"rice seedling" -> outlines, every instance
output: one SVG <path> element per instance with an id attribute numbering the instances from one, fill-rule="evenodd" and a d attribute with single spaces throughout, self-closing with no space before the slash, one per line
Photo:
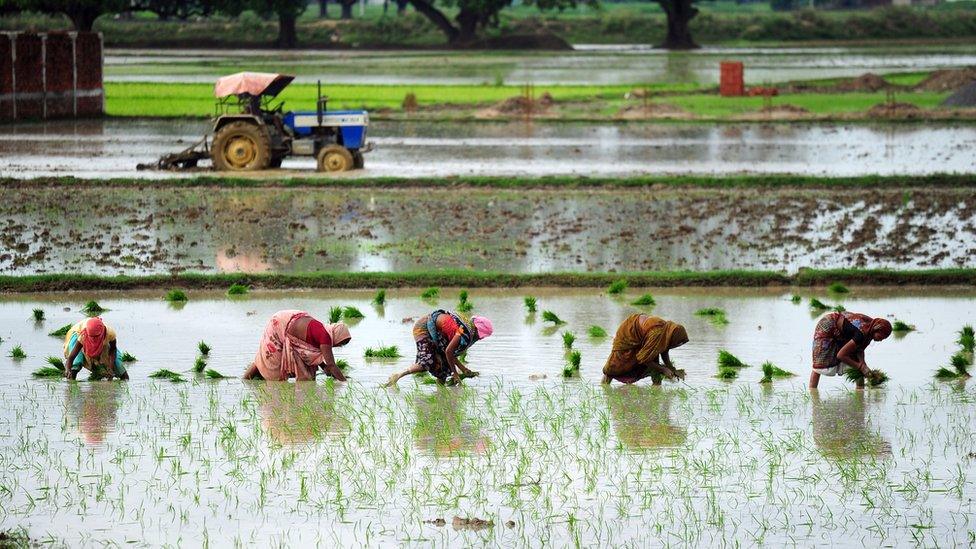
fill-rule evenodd
<path id="1" fill-rule="evenodd" d="M 537 310 L 537 302 L 536 298 L 531 296 L 526 296 L 523 301 L 526 308 L 529 313 L 535 313 Z"/>
<path id="2" fill-rule="evenodd" d="M 828 292 L 836 294 L 844 294 L 849 293 L 849 289 L 841 283 L 835 282 L 830 284 L 827 288 Z"/>
<path id="3" fill-rule="evenodd" d="M 866 381 L 866 384 L 873 387 L 879 386 L 888 381 L 889 379 L 888 375 L 884 372 L 877 369 L 871 370 L 871 375 L 866 378 L 860 370 L 853 368 L 846 368 L 845 377 L 850 381 L 855 382 Z"/>
<path id="4" fill-rule="evenodd" d="M 20 345 L 16 345 L 18 346 L 13 347 L 9 355 L 9 357 L 16 360 L 20 360 L 28 357 Z"/>
<path id="5" fill-rule="evenodd" d="M 548 310 L 543 310 L 542 317 L 545 322 L 550 322 L 556 325 L 561 325 L 566 323 L 561 319 L 554 313 Z"/>
<path id="6" fill-rule="evenodd" d="M 199 373 L 203 372 L 206 369 L 207 363 L 206 357 L 200 356 L 195 359 L 193 368 L 194 372 Z"/>
<path id="7" fill-rule="evenodd" d="M 64 373 L 63 369 L 59 369 L 54 367 L 43 367 L 32 372 L 32 376 L 36 378 L 56 378 L 63 377 Z"/>
<path id="8" fill-rule="evenodd" d="M 55 356 L 48 356 L 45 360 L 50 366 L 58 369 L 63 372 L 65 367 L 63 359 L 59 357 Z"/>
<path id="9" fill-rule="evenodd" d="M 976 349 L 976 335 L 972 326 L 970 325 L 965 325 L 959 332 L 959 337 L 956 342 L 962 347 L 962 349 L 971 354 L 974 353 L 974 349 Z"/>
<path id="10" fill-rule="evenodd" d="M 133 355 L 128 352 L 123 352 L 120 358 L 120 360 L 124 363 L 128 363 L 137 361 L 137 358 Z"/>
<path id="11" fill-rule="evenodd" d="M 35 322 L 43 322 L 45 319 L 45 313 L 43 309 L 36 308 L 32 310 L 32 317 Z"/>
<path id="12" fill-rule="evenodd" d="M 762 364 L 763 377 L 761 378 L 760 383 L 771 383 L 774 378 L 783 378 L 796 376 L 793 373 L 782 369 L 768 361 Z"/>
<path id="13" fill-rule="evenodd" d="M 343 311 L 342 307 L 336 306 L 330 308 L 329 317 L 331 323 L 335 323 L 339 322 L 342 318 Z"/>
<path id="14" fill-rule="evenodd" d="M 385 305 L 386 299 L 386 292 L 384 289 L 380 289 L 375 295 L 372 302 L 376 305 L 380 306 Z"/>
<path id="15" fill-rule="evenodd" d="M 800 295 L 796 294 L 792 294 L 790 301 L 794 304 L 798 304 L 802 302 L 802 298 Z"/>
<path id="16" fill-rule="evenodd" d="M 722 349 L 719 352 L 717 361 L 719 368 L 739 368 L 748 367 L 749 365 L 743 362 L 737 357 L 726 350 Z"/>
<path id="17" fill-rule="evenodd" d="M 578 374 L 580 370 L 581 360 L 581 351 L 575 350 L 568 355 L 568 363 L 563 371 L 563 377 L 571 377 Z"/>
<path id="18" fill-rule="evenodd" d="M 71 322 L 54 331 L 49 333 L 49 336 L 62 338 L 66 336 L 72 326 Z"/>
<path id="19" fill-rule="evenodd" d="M 341 370 L 345 371 L 349 368 L 349 364 L 347 360 L 343 359 L 336 359 L 335 363 L 337 367 Z"/>
<path id="20" fill-rule="evenodd" d="M 632 303 L 632 305 L 639 306 L 652 306 L 656 305 L 654 297 L 650 294 L 644 294 Z"/>
<path id="21" fill-rule="evenodd" d="M 892 331 L 895 332 L 904 333 L 912 331 L 916 329 L 914 325 L 910 325 L 900 320 L 895 320 L 892 325 Z"/>
<path id="22" fill-rule="evenodd" d="M 959 379 L 960 377 L 959 373 L 955 370 L 950 368 L 944 367 L 940 367 L 933 376 L 939 380 L 946 380 Z"/>
<path id="23" fill-rule="evenodd" d="M 695 315 L 705 317 L 714 325 L 718 326 L 727 325 L 729 322 L 726 316 L 726 313 L 724 309 L 713 307 L 709 307 L 707 308 L 702 308 L 695 312 Z"/>
<path id="24" fill-rule="evenodd" d="M 605 329 L 597 325 L 593 325 L 588 328 L 587 332 L 590 337 L 595 338 L 600 338 L 607 337 L 607 333 Z"/>
<path id="25" fill-rule="evenodd" d="M 345 320 L 358 320 L 364 318 L 363 314 L 358 308 L 351 306 L 345 306 L 342 311 L 342 315 Z"/>
<path id="26" fill-rule="evenodd" d="M 726 380 L 731 380 L 737 378 L 738 374 L 738 370 L 735 368 L 719 367 L 718 371 L 715 377 L 719 379 Z"/>
<path id="27" fill-rule="evenodd" d="M 364 352 L 364 358 L 387 358 L 392 359 L 399 358 L 402 356 L 399 352 L 397 346 L 393 345 L 375 349 L 371 347 L 366 348 Z"/>
<path id="28" fill-rule="evenodd" d="M 206 342 L 202 341 L 198 342 L 198 349 L 200 353 L 200 354 L 205 356 L 209 355 L 211 348 Z"/>
<path id="29" fill-rule="evenodd" d="M 609 295 L 619 295 L 623 293 L 626 289 L 628 285 L 627 281 L 625 279 L 621 279 L 611 283 L 607 290 Z"/>
<path id="30" fill-rule="evenodd" d="M 572 349 L 573 344 L 575 340 L 575 335 L 571 332 L 562 332 L 563 347 L 567 349 Z"/>
<path id="31" fill-rule="evenodd" d="M 971 375 L 968 370 L 968 366 L 972 366 L 973 362 L 972 356 L 963 351 L 961 351 L 954 354 L 950 357 L 950 364 L 954 370 L 949 370 L 953 373 L 952 377 L 963 378 L 969 378 Z"/>
<path id="32" fill-rule="evenodd" d="M 230 379 L 233 377 L 224 375 L 217 371 L 211 368 L 207 368 L 205 372 L 206 377 L 210 379 Z"/>
<path id="33" fill-rule="evenodd" d="M 149 375 L 150 378 L 156 379 L 167 380 L 171 382 L 177 383 L 186 381 L 181 374 L 172 371 L 167 369 L 161 369 L 156 371 Z"/>
<path id="34" fill-rule="evenodd" d="M 108 310 L 102 307 L 94 300 L 90 300 L 82 307 L 81 311 L 87 316 L 96 316 Z"/>
<path id="35" fill-rule="evenodd" d="M 439 288 L 433 287 L 429 287 L 421 293 L 421 299 L 427 300 L 431 300 L 435 299 L 439 297 Z"/>
<path id="36" fill-rule="evenodd" d="M 247 285 L 238 283 L 234 283 L 229 287 L 227 291 L 227 295 L 232 296 L 239 296 L 248 294 L 249 289 Z"/>
<path id="37" fill-rule="evenodd" d="M 817 311 L 823 311 L 831 308 L 830 307 L 816 298 L 811 298 L 809 303 L 810 309 Z"/>
<path id="38" fill-rule="evenodd" d="M 458 303 L 457 310 L 458 312 L 462 312 L 466 313 L 472 311 L 474 307 L 470 301 L 463 301 Z"/>
<path id="39" fill-rule="evenodd" d="M 176 289 L 168 291 L 164 298 L 167 302 L 174 303 L 180 303 L 188 301 L 187 295 L 182 290 Z"/>
<path id="40" fill-rule="evenodd" d="M 838 312 L 842 312 L 846 311 L 846 309 L 843 305 L 839 304 L 838 304 L 833 307 L 832 308 L 833 311 Z"/>

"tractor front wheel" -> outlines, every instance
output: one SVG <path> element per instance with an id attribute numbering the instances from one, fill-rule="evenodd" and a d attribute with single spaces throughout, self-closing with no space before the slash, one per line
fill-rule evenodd
<path id="1" fill-rule="evenodd" d="M 214 139 L 212 149 L 212 157 L 214 168 L 220 171 L 250 171 L 267 169 L 271 161 L 270 137 L 264 129 L 253 123 L 239 121 L 227 124 L 218 131 Z"/>
<path id="2" fill-rule="evenodd" d="M 352 154 L 349 150 L 342 146 L 333 144 L 322 148 L 317 155 L 317 165 L 318 171 L 333 172 L 341 172 L 351 170 L 354 166 L 354 159 Z"/>

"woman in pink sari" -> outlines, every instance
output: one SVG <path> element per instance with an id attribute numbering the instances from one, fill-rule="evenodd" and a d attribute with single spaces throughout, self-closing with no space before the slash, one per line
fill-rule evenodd
<path id="1" fill-rule="evenodd" d="M 294 310 L 286 310 L 275 313 L 268 324 L 262 337 L 258 351 L 253 362 L 244 374 L 244 379 L 262 379 L 270 381 L 279 381 L 294 378 L 299 381 L 304 380 L 314 380 L 319 366 L 328 375 L 340 381 L 345 381 L 345 377 L 335 363 L 332 348 L 346 345 L 352 339 L 349 330 L 345 323 L 324 324 L 302 311 Z"/>

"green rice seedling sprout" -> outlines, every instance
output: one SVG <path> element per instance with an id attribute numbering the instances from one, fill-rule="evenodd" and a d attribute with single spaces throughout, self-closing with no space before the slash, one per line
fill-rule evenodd
<path id="1" fill-rule="evenodd" d="M 48 378 L 63 377 L 65 372 L 54 367 L 43 367 L 32 372 L 32 376 L 36 378 Z"/>
<path id="2" fill-rule="evenodd" d="M 439 288 L 433 287 L 429 287 L 421 293 L 421 299 L 428 300 L 435 299 L 439 297 Z"/>
<path id="3" fill-rule="evenodd" d="M 137 358 L 133 355 L 128 352 L 123 352 L 120 358 L 121 362 L 128 363 L 137 361 Z"/>
<path id="4" fill-rule="evenodd" d="M 833 307 L 832 308 L 833 311 L 838 312 L 842 312 L 846 311 L 846 309 L 843 305 L 839 304 L 838 304 Z"/>
<path id="5" fill-rule="evenodd" d="M 972 377 L 968 371 L 968 367 L 972 365 L 973 361 L 971 355 L 962 351 L 960 351 L 950 357 L 950 364 L 956 371 L 960 377 Z"/>
<path id="6" fill-rule="evenodd" d="M 958 379 L 960 376 L 958 371 L 945 367 L 939 367 L 934 376 L 937 380 L 945 380 Z"/>
<path id="7" fill-rule="evenodd" d="M 895 320 L 892 325 L 892 331 L 897 332 L 904 333 L 913 331 L 916 329 L 914 325 L 910 325 L 900 320 Z"/>
<path id="8" fill-rule="evenodd" d="M 817 311 L 823 311 L 831 308 L 830 307 L 816 298 L 811 298 L 809 303 L 810 309 Z"/>
<path id="9" fill-rule="evenodd" d="M 529 313 L 535 313 L 537 310 L 537 302 L 536 298 L 531 296 L 524 297 L 524 303 L 526 308 Z"/>
<path id="10" fill-rule="evenodd" d="M 62 338 L 65 337 L 72 326 L 73 325 L 69 323 L 54 331 L 49 333 L 49 336 Z"/>
<path id="11" fill-rule="evenodd" d="M 397 346 L 393 345 L 375 349 L 371 347 L 366 348 L 364 352 L 364 358 L 386 358 L 393 359 L 401 357 Z"/>
<path id="12" fill-rule="evenodd" d="M 63 359 L 59 357 L 55 356 L 46 356 L 46 361 L 50 366 L 58 369 L 63 372 L 65 367 Z"/>
<path id="13" fill-rule="evenodd" d="M 386 299 L 386 292 L 384 289 L 380 289 L 375 295 L 372 302 L 376 305 L 381 306 L 385 305 Z"/>
<path id="14" fill-rule="evenodd" d="M 960 330 L 957 342 L 962 348 L 965 351 L 972 354 L 976 348 L 976 335 L 972 326 L 970 325 L 966 325 Z"/>
<path id="15" fill-rule="evenodd" d="M 627 281 L 625 279 L 621 279 L 611 283 L 607 290 L 609 295 L 619 295 L 623 293 L 626 289 L 628 285 Z"/>
<path id="16" fill-rule="evenodd" d="M 563 373 L 564 377 L 572 377 L 580 372 L 581 358 L 581 352 L 578 350 L 574 350 L 569 354 L 567 366 L 564 368 Z"/>
<path id="17" fill-rule="evenodd" d="M 211 368 L 207 368 L 205 372 L 206 377 L 210 379 L 231 379 L 231 376 L 226 376 L 215 370 Z"/>
<path id="18" fill-rule="evenodd" d="M 343 308 L 342 314 L 344 319 L 349 320 L 358 320 L 364 318 L 363 314 L 358 308 L 351 306 L 347 306 Z"/>
<path id="19" fill-rule="evenodd" d="M 858 382 L 862 380 L 866 381 L 867 385 L 874 387 L 879 386 L 888 381 L 889 378 L 887 374 L 881 370 L 875 369 L 871 371 L 871 374 L 867 379 L 861 371 L 855 368 L 846 368 L 845 376 L 849 381 Z"/>
<path id="20" fill-rule="evenodd" d="M 796 374 L 782 369 L 768 361 L 762 364 L 763 376 L 759 383 L 771 383 L 775 377 L 776 378 L 792 377 Z"/>
<path id="21" fill-rule="evenodd" d="M 20 360 L 28 357 L 20 345 L 16 345 L 11 351 L 9 355 L 11 359 L 12 358 L 16 360 Z"/>
<path id="22" fill-rule="evenodd" d="M 459 302 L 462 303 L 467 302 L 469 299 L 469 292 L 466 290 L 461 290 L 459 294 Z"/>
<path id="23" fill-rule="evenodd" d="M 737 378 L 738 374 L 738 370 L 735 368 L 719 367 L 718 371 L 715 377 L 719 379 L 726 380 L 731 380 Z"/>
<path id="24" fill-rule="evenodd" d="M 349 364 L 347 360 L 343 359 L 336 359 L 335 363 L 336 365 L 339 369 L 344 371 L 349 368 Z"/>
<path id="25" fill-rule="evenodd" d="M 32 310 L 32 317 L 35 322 L 43 322 L 45 319 L 45 313 L 43 309 L 36 308 Z"/>
<path id="26" fill-rule="evenodd" d="M 172 371 L 167 369 L 161 369 L 156 371 L 149 375 L 150 378 L 156 379 L 167 380 L 171 382 L 177 383 L 186 381 L 181 374 Z"/>
<path id="27" fill-rule="evenodd" d="M 103 308 L 94 300 L 89 300 L 84 306 L 81 310 L 85 315 L 90 316 L 96 316 L 108 310 Z"/>
<path id="28" fill-rule="evenodd" d="M 706 317 L 713 325 L 720 326 L 727 325 L 729 322 L 726 316 L 726 313 L 724 309 L 713 307 L 698 309 L 694 315 Z"/>
<path id="29" fill-rule="evenodd" d="M 330 323 L 336 323 L 340 321 L 342 317 L 343 312 L 342 307 L 336 306 L 330 308 L 329 319 L 330 317 Z"/>
<path id="30" fill-rule="evenodd" d="M 830 284 L 827 288 L 828 292 L 838 294 L 844 294 L 849 293 L 850 290 L 844 285 L 838 282 L 835 282 Z"/>
<path id="31" fill-rule="evenodd" d="M 723 349 L 719 351 L 717 363 L 718 361 L 719 368 L 739 368 L 748 367 L 749 365 L 743 362 L 737 357 L 726 350 Z"/>
<path id="32" fill-rule="evenodd" d="M 211 348 L 206 342 L 202 341 L 201 341 L 199 342 L 198 343 L 198 349 L 201 355 L 208 356 L 211 349 Z"/>
<path id="33" fill-rule="evenodd" d="M 463 301 L 458 303 L 457 310 L 458 312 L 462 312 L 466 313 L 472 311 L 474 307 L 470 301 Z"/>
<path id="34" fill-rule="evenodd" d="M 651 294 L 644 294 L 632 303 L 632 305 L 639 306 L 653 306 L 657 304 L 654 298 Z"/>
<path id="35" fill-rule="evenodd" d="M 575 335 L 571 332 L 562 332 L 562 337 L 564 348 L 568 349 L 566 350 L 572 349 L 573 344 L 575 340 Z"/>
<path id="36" fill-rule="evenodd" d="M 168 292 L 165 296 L 165 301 L 172 303 L 180 303 L 188 301 L 187 295 L 181 290 L 177 289 L 173 289 Z"/>
<path id="37" fill-rule="evenodd" d="M 566 323 L 561 319 L 554 313 L 548 310 L 543 310 L 542 317 L 545 322 L 550 322 L 556 325 L 561 325 Z"/>
<path id="38" fill-rule="evenodd" d="M 199 373 L 203 372 L 206 369 L 207 363 L 206 357 L 200 356 L 195 359 L 193 368 L 194 372 Z"/>
<path id="39" fill-rule="evenodd" d="M 597 325 L 593 325 L 588 328 L 587 332 L 590 337 L 595 338 L 602 338 L 607 337 L 607 333 L 605 329 Z"/>
<path id="40" fill-rule="evenodd" d="M 792 294 L 791 299 L 790 299 L 793 304 L 798 304 L 802 302 L 802 298 L 800 295 L 796 294 Z"/>
<path id="41" fill-rule="evenodd" d="M 248 294 L 249 289 L 247 285 L 238 283 L 234 283 L 229 287 L 227 291 L 227 295 L 232 296 L 239 296 Z"/>

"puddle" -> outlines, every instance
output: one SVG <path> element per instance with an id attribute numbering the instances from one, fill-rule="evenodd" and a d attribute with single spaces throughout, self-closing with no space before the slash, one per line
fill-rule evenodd
<path id="1" fill-rule="evenodd" d="M 484 175 L 533 176 L 556 175 L 612 176 L 679 173 L 723 174 L 738 173 L 789 173 L 811 175 L 917 174 L 973 172 L 971 152 L 976 145 L 976 126 L 949 123 L 903 124 L 754 124 L 715 124 L 473 123 L 387 122 L 374 122 L 370 131 L 377 148 L 366 156 L 366 169 L 348 174 L 353 177 Z M 177 176 L 169 173 L 135 171 L 136 163 L 153 163 L 161 156 L 192 145 L 209 129 L 209 122 L 180 120 L 96 120 L 0 125 L 0 175 L 7 177 L 70 176 L 89 178 L 122 177 L 154 178 Z M 297 158 L 284 161 L 284 171 L 271 171 L 261 176 L 315 176 L 313 158 Z"/>
<path id="2" fill-rule="evenodd" d="M 0 302 L 0 388 L 5 396 L 0 454 L 4 507 L 0 528 L 24 527 L 34 539 L 53 538 L 68 544 L 121 544 L 151 540 L 157 544 L 356 544 L 517 545 L 533 539 L 557 544 L 658 546 L 665 535 L 674 543 L 715 546 L 724 543 L 896 545 L 910 537 L 922 545 L 966 544 L 975 526 L 976 475 L 973 384 L 933 383 L 931 375 L 955 350 L 955 331 L 975 314 L 973 289 L 887 289 L 857 289 L 842 302 L 849 309 L 913 322 L 919 331 L 870 346 L 866 358 L 893 378 L 884 388 L 857 392 L 839 378 L 824 378 L 816 396 L 805 389 L 814 317 L 779 290 L 654 290 L 657 313 L 686 324 L 692 340 L 672 357 L 687 371 L 687 384 L 600 387 L 598 379 L 611 339 L 593 340 L 584 331 L 595 323 L 610 330 L 635 308 L 625 305 L 642 290 L 617 300 L 591 291 L 527 289 L 517 292 L 473 290 L 474 311 L 493 317 L 496 335 L 470 350 L 469 364 L 483 373 L 460 389 L 440 389 L 406 377 L 395 392 L 377 386 L 412 359 L 366 363 L 363 347 L 394 343 L 409 357 L 413 337 L 400 319 L 453 303 L 457 290 L 443 289 L 440 303 L 422 303 L 418 290 L 391 291 L 381 312 L 370 305 L 371 292 L 258 292 L 233 300 L 212 292 L 192 292 L 185 308 L 172 309 L 154 292 L 4 296 Z M 332 305 L 353 305 L 367 316 L 352 328 L 353 340 L 336 354 L 350 362 L 349 383 L 274 384 L 196 379 L 178 385 L 146 378 L 156 368 L 190 371 L 201 339 L 211 344 L 209 366 L 226 374 L 239 374 L 253 354 L 265 322 L 274 310 L 297 307 L 323 315 Z M 92 297 L 111 310 L 103 316 L 118 332 L 120 344 L 140 360 L 130 366 L 131 383 L 36 381 L 28 375 L 61 347 L 47 332 L 78 318 L 77 307 Z M 521 296 L 530 293 L 565 320 L 583 356 L 581 379 L 564 380 L 562 339 L 524 311 Z M 713 378 L 718 349 L 728 349 L 753 366 L 768 359 L 799 376 L 760 387 L 758 366 L 747 368 L 731 384 Z M 726 308 L 731 324 L 718 328 L 693 313 L 706 305 Z M 12 344 L 22 344 L 29 357 L 18 363 L 6 356 Z M 27 320 L 38 306 L 48 313 L 42 326 Z"/>
<path id="3" fill-rule="evenodd" d="M 798 48 L 705 48 L 691 52 L 667 52 L 637 45 L 578 45 L 574 52 L 460 53 L 436 51 L 354 51 L 197 50 L 173 51 L 108 49 L 105 58 L 106 81 L 171 82 L 197 82 L 210 84 L 218 77 L 244 70 L 297 74 L 297 82 L 364 84 L 477 84 L 501 82 L 508 84 L 579 84 L 684 83 L 718 84 L 720 61 L 734 59 L 744 62 L 746 83 L 758 85 L 789 80 L 852 77 L 866 73 L 917 72 L 976 65 L 976 49 L 968 45 Z"/>

